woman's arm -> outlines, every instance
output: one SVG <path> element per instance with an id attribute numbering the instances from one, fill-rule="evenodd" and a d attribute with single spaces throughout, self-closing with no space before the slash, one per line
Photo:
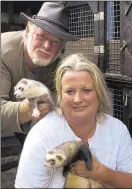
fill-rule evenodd
<path id="1" fill-rule="evenodd" d="M 114 187 L 117 188 L 132 188 L 132 173 L 127 173 L 113 170 L 105 166 L 98 162 L 96 158 L 94 156 L 93 159 L 93 166 L 92 171 L 88 171 L 86 167 L 85 162 L 81 161 L 76 162 L 76 163 L 73 167 L 72 165 L 71 171 L 72 173 L 83 177 L 92 179 L 99 182 L 104 186 L 108 188 Z"/>
<path id="2" fill-rule="evenodd" d="M 24 145 L 20 158 L 15 181 L 15 188 L 49 188 L 50 180 L 50 178 L 52 174 L 52 170 L 50 170 L 43 166 L 44 161 L 45 157 L 46 149 L 48 145 L 48 140 L 50 139 L 46 137 L 46 129 L 42 129 L 42 126 L 46 126 L 44 125 L 46 124 L 43 125 L 43 120 L 42 122 L 38 122 L 37 125 L 32 128 L 28 134 L 26 139 Z M 50 129 L 50 124 L 49 127 Z"/>
<path id="3" fill-rule="evenodd" d="M 107 167 L 106 166 L 104 173 L 104 175 L 101 179 L 103 183 L 107 184 L 116 188 L 132 188 L 132 173 L 127 173 L 113 170 Z"/>

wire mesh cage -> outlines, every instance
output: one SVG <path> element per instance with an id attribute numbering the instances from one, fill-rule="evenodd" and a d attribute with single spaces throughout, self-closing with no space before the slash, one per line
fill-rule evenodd
<path id="1" fill-rule="evenodd" d="M 132 120 L 129 119 L 132 119 L 129 115 L 124 115 L 128 113 L 129 112 L 125 112 L 124 109 L 125 104 L 124 101 L 125 94 L 124 91 L 132 91 L 132 83 L 127 83 L 122 81 L 122 82 L 111 80 L 107 80 L 107 85 L 109 89 L 109 94 L 111 103 L 111 107 L 110 114 L 122 121 L 124 122 L 124 117 L 127 116 L 128 116 L 128 120 L 126 124 L 130 132 L 130 133 L 132 137 Z"/>
<path id="2" fill-rule="evenodd" d="M 120 52 L 120 1 L 107 1 L 107 20 L 106 18 L 107 26 L 107 40 L 106 45 L 107 43 L 107 57 L 106 72 L 108 73 L 117 74 L 121 74 L 121 69 Z"/>
<path id="3" fill-rule="evenodd" d="M 94 52 L 94 15 L 88 3 L 86 5 L 75 7 L 70 8 L 70 16 L 69 31 L 74 35 L 78 35 L 76 36 L 80 37 L 80 40 L 73 42 L 67 42 L 65 50 L 65 55 L 68 55 L 74 53 L 81 53 L 87 57 L 91 60 L 93 60 Z"/>

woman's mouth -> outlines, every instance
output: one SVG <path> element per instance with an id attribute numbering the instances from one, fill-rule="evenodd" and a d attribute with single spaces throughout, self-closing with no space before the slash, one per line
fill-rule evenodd
<path id="1" fill-rule="evenodd" d="M 73 109 L 79 111 L 83 110 L 87 108 L 87 106 L 75 106 L 77 107 L 73 107 Z"/>

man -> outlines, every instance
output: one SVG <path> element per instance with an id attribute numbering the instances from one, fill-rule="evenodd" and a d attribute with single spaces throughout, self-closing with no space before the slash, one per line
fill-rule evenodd
<path id="1" fill-rule="evenodd" d="M 59 56 L 66 42 L 66 41 L 79 40 L 76 36 L 71 35 L 68 31 L 69 13 L 67 8 L 63 5 L 56 2 L 45 2 L 42 6 L 39 12 L 31 18 L 23 13 L 20 14 L 20 17 L 23 23 L 27 24 L 25 31 L 19 31 L 2 33 L 1 38 L 1 60 L 2 64 L 1 69 L 1 113 L 2 127 L 2 131 L 8 130 L 9 131 L 22 133 L 29 128 L 31 121 L 35 119 L 32 115 L 32 107 L 30 107 L 29 101 L 25 100 L 17 102 L 14 96 L 14 87 L 18 81 L 19 81 L 23 78 L 34 79 L 42 82 L 50 87 L 49 83 L 53 81 L 54 72 L 57 64 Z M 42 117 L 51 110 L 51 106 L 47 103 L 39 103 L 39 108 L 41 115 L 38 119 Z M 28 110 L 24 113 L 23 107 L 28 106 Z"/>

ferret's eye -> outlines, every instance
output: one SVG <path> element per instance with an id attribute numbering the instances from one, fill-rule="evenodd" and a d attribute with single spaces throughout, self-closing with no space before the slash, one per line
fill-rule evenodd
<path id="1" fill-rule="evenodd" d="M 64 159 L 59 155 L 55 156 L 61 161 Z"/>
<path id="2" fill-rule="evenodd" d="M 22 91 L 25 89 L 23 87 L 19 87 L 19 90 Z"/>

